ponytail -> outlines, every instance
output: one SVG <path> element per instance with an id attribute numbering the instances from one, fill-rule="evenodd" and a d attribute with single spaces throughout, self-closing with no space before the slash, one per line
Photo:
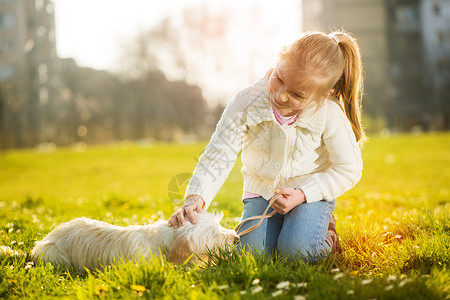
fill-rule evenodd
<path id="1" fill-rule="evenodd" d="M 346 115 L 350 122 L 357 141 L 362 145 L 366 139 L 365 133 L 361 121 L 361 103 L 363 91 L 362 66 L 360 51 L 355 39 L 348 34 L 343 32 L 336 32 L 331 34 L 338 38 L 338 45 L 344 57 L 345 63 L 343 74 L 334 87 L 334 94 L 343 105 Z"/>
<path id="2" fill-rule="evenodd" d="M 298 66 L 298 72 L 303 72 L 309 79 L 304 89 L 310 91 L 310 100 L 323 101 L 327 97 L 330 90 L 334 90 L 335 100 L 342 105 L 347 117 L 350 122 L 357 141 L 362 145 L 366 138 L 361 121 L 361 101 L 363 89 L 362 72 L 362 65 L 359 47 L 355 39 L 347 33 L 343 31 L 335 31 L 328 35 L 318 32 L 312 32 L 303 34 L 298 40 L 286 47 L 280 53 L 280 58 L 289 59 Z"/>

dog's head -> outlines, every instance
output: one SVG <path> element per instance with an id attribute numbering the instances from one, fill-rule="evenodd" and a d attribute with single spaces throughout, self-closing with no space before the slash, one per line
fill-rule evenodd
<path id="1" fill-rule="evenodd" d="M 214 214 L 206 212 L 202 214 L 195 213 L 195 217 L 197 218 L 197 224 L 192 224 L 188 222 L 183 226 L 175 230 L 176 237 L 172 248 L 170 249 L 169 260 L 176 263 L 182 263 L 188 259 L 193 253 L 197 256 L 202 257 L 206 257 L 208 251 L 214 251 L 215 249 L 224 247 L 227 245 L 235 244 L 239 239 L 239 238 L 234 230 L 223 228 L 220 224 L 223 215 Z"/>

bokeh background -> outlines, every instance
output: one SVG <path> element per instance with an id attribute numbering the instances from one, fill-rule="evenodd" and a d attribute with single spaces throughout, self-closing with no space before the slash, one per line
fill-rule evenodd
<path id="1" fill-rule="evenodd" d="M 370 134 L 386 136 L 396 132 L 423 132 L 448 130 L 450 126 L 450 0 L 282 0 L 276 1 L 238 0 L 173 0 L 160 2 L 140 0 L 0 0 L 0 149 L 32 147 L 49 152 L 61 146 L 74 146 L 82 152 L 90 145 L 135 142 L 146 144 L 160 141 L 185 143 L 208 139 L 225 105 L 237 91 L 261 77 L 275 62 L 278 51 L 305 31 L 316 30 L 328 32 L 334 29 L 345 29 L 357 36 L 362 50 L 365 73 L 364 122 Z"/>

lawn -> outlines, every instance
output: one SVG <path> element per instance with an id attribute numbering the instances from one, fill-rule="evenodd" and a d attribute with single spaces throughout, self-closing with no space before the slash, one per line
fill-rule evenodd
<path id="1" fill-rule="evenodd" d="M 279 257 L 260 257 L 234 251 L 231 256 L 220 252 L 207 265 L 173 265 L 163 260 L 155 260 L 133 264 L 129 262 L 85 273 L 55 268 L 51 265 L 34 265 L 28 254 L 36 241 L 41 239 L 60 223 L 81 216 L 89 217 L 119 225 L 148 224 L 160 218 L 167 219 L 178 205 L 188 177 L 206 143 L 187 145 L 159 144 L 148 145 L 124 143 L 115 145 L 90 147 L 80 153 L 80 148 L 18 150 L 0 153 L 0 244 L 25 253 L 13 256 L 0 255 L 0 298 L 14 298 L 125 299 L 129 298 L 168 299 L 260 299 L 264 298 L 287 299 L 450 299 L 450 133 L 420 135 L 397 135 L 387 138 L 371 137 L 363 149 L 364 169 L 363 178 L 355 188 L 338 199 L 335 214 L 343 251 L 315 265 L 289 261 Z M 212 204 L 210 210 L 224 212 L 223 226 L 232 228 L 237 224 L 241 211 L 242 178 L 239 159 L 227 181 Z"/>

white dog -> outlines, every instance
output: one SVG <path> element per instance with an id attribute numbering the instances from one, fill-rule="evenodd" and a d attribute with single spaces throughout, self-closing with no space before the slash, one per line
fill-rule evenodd
<path id="1" fill-rule="evenodd" d="M 198 222 L 194 225 L 189 222 L 177 229 L 168 226 L 167 221 L 160 220 L 150 225 L 135 225 L 124 227 L 113 225 L 107 223 L 86 218 L 75 219 L 61 225 L 55 229 L 41 241 L 37 242 L 31 253 L 34 259 L 68 267 L 72 266 L 79 269 L 88 268 L 97 268 L 103 265 L 110 265 L 118 261 L 122 258 L 137 261 L 142 258 L 149 259 L 153 255 L 158 256 L 162 253 L 167 254 L 167 258 L 174 263 L 182 263 L 190 257 L 198 256 L 205 259 L 207 253 L 225 245 L 234 243 L 239 239 L 235 231 L 223 227 L 219 224 L 222 216 L 209 213 L 195 214 Z"/>

